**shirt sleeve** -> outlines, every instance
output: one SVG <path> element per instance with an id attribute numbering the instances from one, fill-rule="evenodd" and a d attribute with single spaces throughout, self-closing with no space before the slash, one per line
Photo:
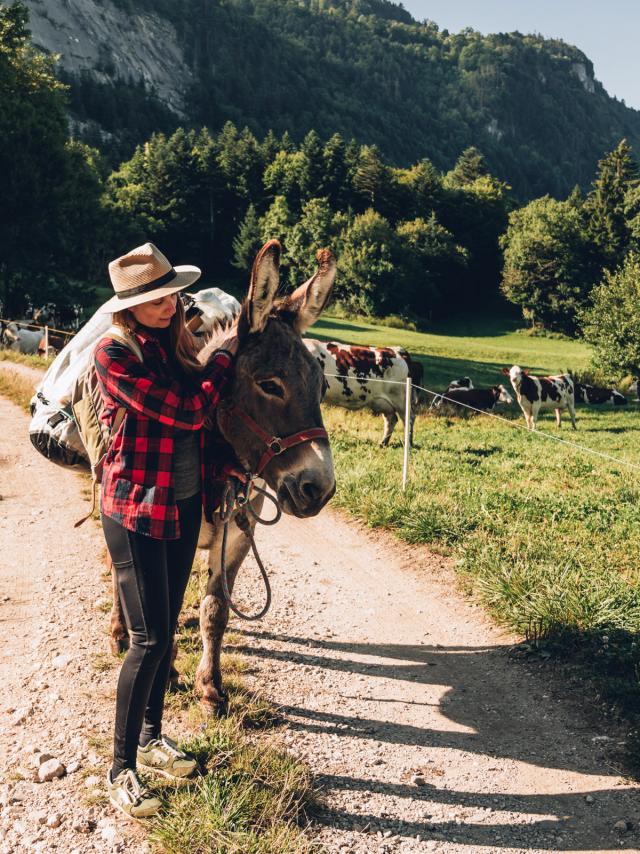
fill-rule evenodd
<path id="1" fill-rule="evenodd" d="M 198 382 L 199 387 L 189 390 L 175 380 L 164 380 L 154 374 L 122 343 L 106 339 L 96 348 L 95 363 L 98 380 L 103 394 L 111 398 L 118 404 L 172 427 L 185 430 L 197 430 L 202 428 L 206 415 L 218 402 L 229 380 L 230 356 L 223 352 L 214 352 Z"/>

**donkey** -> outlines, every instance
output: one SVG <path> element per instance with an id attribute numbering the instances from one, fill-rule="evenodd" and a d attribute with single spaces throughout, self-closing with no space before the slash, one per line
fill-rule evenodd
<path id="1" fill-rule="evenodd" d="M 285 299 L 274 300 L 279 286 L 280 243 L 274 239 L 263 246 L 253 265 L 248 294 L 243 304 L 238 323 L 239 345 L 230 392 L 216 410 L 217 427 L 247 472 L 260 474 L 259 486 L 269 485 L 283 511 L 301 518 L 316 516 L 335 493 L 335 478 L 329 442 L 324 431 L 320 406 L 325 384 L 322 368 L 305 347 L 301 335 L 316 321 L 329 299 L 337 268 L 331 251 L 324 249 L 318 253 L 319 270 Z M 198 546 L 209 551 L 209 582 L 199 609 L 203 653 L 196 672 L 195 690 L 207 711 L 215 712 L 226 698 L 222 683 L 220 663 L 223 636 L 228 622 L 229 608 L 223 593 L 221 566 L 223 525 L 217 516 L 211 524 L 203 519 Z M 229 523 L 226 556 L 228 587 L 232 591 L 236 575 L 251 546 L 245 530 L 249 526 L 253 534 L 256 520 L 236 508 Z M 119 648 L 126 639 L 126 630 L 116 593 L 111 618 L 112 647 Z M 204 365 L 217 347 L 216 337 L 212 337 L 199 353 L 199 361 Z M 261 494 L 251 500 L 257 514 L 262 510 Z M 297 443 L 288 447 L 287 438 Z"/>

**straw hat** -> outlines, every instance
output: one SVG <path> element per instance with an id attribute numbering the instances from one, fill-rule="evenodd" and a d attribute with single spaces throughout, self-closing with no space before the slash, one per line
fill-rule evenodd
<path id="1" fill-rule="evenodd" d="M 158 299 L 182 290 L 195 282 L 201 275 L 200 269 L 194 266 L 186 265 L 174 267 L 153 243 L 146 243 L 111 262 L 108 266 L 110 278 L 116 294 L 100 308 L 101 312 L 114 312 L 152 300 Z"/>

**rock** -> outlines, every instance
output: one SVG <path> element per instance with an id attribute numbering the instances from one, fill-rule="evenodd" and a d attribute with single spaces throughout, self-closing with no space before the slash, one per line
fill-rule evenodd
<path id="1" fill-rule="evenodd" d="M 73 656 L 67 653 L 62 654 L 58 655 L 52 660 L 51 665 L 55 668 L 63 668 L 72 660 Z"/>
<path id="2" fill-rule="evenodd" d="M 53 813 L 47 817 L 46 824 L 47 828 L 56 828 L 60 826 L 62 822 L 62 818 L 61 814 L 57 813 Z"/>
<path id="3" fill-rule="evenodd" d="M 23 836 L 27 831 L 27 826 L 25 822 L 20 820 L 16 820 L 13 824 L 13 829 L 16 834 Z"/>
<path id="4" fill-rule="evenodd" d="M 87 788 L 97 788 L 101 786 L 102 780 L 100 777 L 93 775 L 85 779 L 84 783 Z"/>
<path id="5" fill-rule="evenodd" d="M 93 831 L 94 827 L 93 822 L 89 819 L 83 816 L 78 816 L 73 819 L 72 824 L 72 829 L 77 833 L 89 834 Z"/>
<path id="6" fill-rule="evenodd" d="M 72 760 L 72 761 L 68 763 L 66 767 L 67 773 L 73 773 L 80 769 L 80 762 L 77 760 Z"/>
<path id="7" fill-rule="evenodd" d="M 40 753 L 37 749 L 33 754 L 31 758 L 31 765 L 37 769 L 43 764 L 48 761 L 54 758 L 51 754 L 44 752 Z"/>
<path id="8" fill-rule="evenodd" d="M 613 826 L 613 830 L 617 833 L 621 834 L 625 833 L 633 828 L 633 824 L 629 821 L 623 819 L 616 822 Z"/>
<path id="9" fill-rule="evenodd" d="M 418 774 L 414 774 L 411 778 L 411 783 L 416 786 L 421 787 L 426 785 L 426 780 L 422 775 Z"/>
<path id="10" fill-rule="evenodd" d="M 65 772 L 65 766 L 57 759 L 53 758 L 44 762 L 38 769 L 38 777 L 41 782 L 49 782 L 54 779 L 64 776 Z"/>
<path id="11" fill-rule="evenodd" d="M 593 804 L 595 801 L 594 797 L 590 795 L 586 795 L 584 799 L 586 803 L 591 804 Z"/>
<path id="12" fill-rule="evenodd" d="M 38 824 L 42 825 L 46 823 L 48 815 L 46 811 L 39 811 L 35 813 L 34 817 L 38 823 Z"/>
<path id="13" fill-rule="evenodd" d="M 102 839 L 109 844 L 113 846 L 117 844 L 119 840 L 118 835 L 118 830 L 114 821 L 103 819 L 98 822 L 97 828 Z"/>
<path id="14" fill-rule="evenodd" d="M 17 726 L 23 723 L 26 719 L 31 713 L 32 709 L 28 707 L 24 707 L 14 710 L 9 723 L 13 726 Z"/>

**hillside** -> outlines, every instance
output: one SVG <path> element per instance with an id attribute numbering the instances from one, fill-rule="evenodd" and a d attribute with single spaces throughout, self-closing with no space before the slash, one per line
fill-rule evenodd
<path id="1" fill-rule="evenodd" d="M 311 127 L 326 137 L 336 131 L 367 144 L 377 144 L 388 159 L 402 166 L 428 156 L 439 169 L 449 169 L 464 148 L 473 144 L 482 149 L 494 174 L 511 183 L 522 199 L 549 192 L 564 196 L 576 182 L 588 186 L 598 158 L 624 136 L 637 147 L 640 142 L 640 113 L 609 96 L 594 76 L 592 63 L 580 50 L 565 43 L 517 33 L 483 36 L 469 29 L 453 35 L 431 23 L 417 24 L 404 9 L 384 0 L 100 0 L 28 0 L 35 43 L 47 51 L 61 53 L 61 71 L 72 86 L 71 105 L 79 134 L 111 150 L 114 159 L 130 154 L 132 143 L 143 140 L 154 129 L 168 130 L 180 123 L 205 124 L 215 130 L 229 119 L 262 135 L 270 128 L 300 140 Z"/>

